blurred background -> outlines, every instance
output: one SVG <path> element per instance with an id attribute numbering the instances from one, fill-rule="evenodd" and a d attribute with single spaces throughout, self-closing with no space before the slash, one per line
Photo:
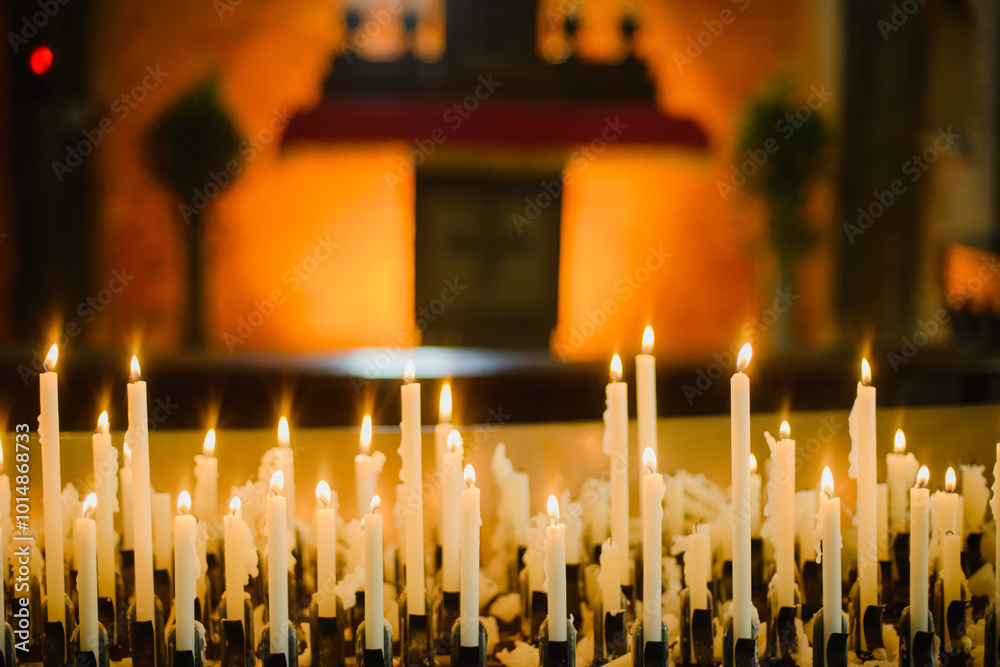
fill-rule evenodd
<path id="1" fill-rule="evenodd" d="M 35 414 L 34 380 L 50 342 L 60 341 L 64 422 L 68 428 L 90 428 L 101 406 L 116 405 L 122 422 L 129 356 L 138 352 L 153 396 L 166 400 L 164 428 L 274 425 L 278 411 L 290 408 L 300 425 L 353 425 L 366 408 L 397 420 L 396 389 L 407 357 L 430 384 L 455 380 L 457 422 L 598 419 L 610 356 L 619 351 L 630 378 L 645 326 L 654 328 L 661 414 L 726 412 L 735 351 L 746 339 L 754 343 L 754 409 L 836 409 L 849 407 L 864 354 L 871 360 L 882 405 L 980 404 L 1000 400 L 998 237 L 1000 9 L 989 0 L 503 0 L 182 0 L 136 3 L 107 0 L 11 0 L 0 16 L 8 44 L 0 50 L 0 157 L 0 351 L 9 370 L 0 381 L 0 396 L 13 419 Z M 424 416 L 437 415 L 428 391 Z"/>

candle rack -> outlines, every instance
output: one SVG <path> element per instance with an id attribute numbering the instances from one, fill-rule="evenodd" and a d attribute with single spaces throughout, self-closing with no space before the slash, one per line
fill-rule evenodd
<path id="1" fill-rule="evenodd" d="M 767 634 L 765 654 L 772 665 L 780 665 L 784 667 L 794 667 L 796 663 L 795 656 L 799 651 L 796 621 L 800 619 L 801 599 L 798 589 L 794 588 L 794 606 L 779 606 L 777 599 L 777 591 L 773 588 L 768 595 L 769 600 L 770 620 L 767 626 Z"/>
<path id="2" fill-rule="evenodd" d="M 924 632 L 916 632 L 911 641 L 910 632 L 910 606 L 903 610 L 899 625 L 899 664 L 903 666 L 922 667 L 933 667 L 937 665 L 936 653 L 934 649 L 935 638 L 934 631 L 934 622 L 932 614 L 928 612 L 927 626 L 928 630 Z"/>
<path id="3" fill-rule="evenodd" d="M 681 664 L 690 667 L 707 667 L 715 665 L 714 648 L 714 623 L 712 610 L 715 605 L 710 591 L 706 591 L 707 608 L 691 610 L 690 588 L 686 588 L 681 592 L 680 603 L 681 616 L 679 621 Z"/>
<path id="4" fill-rule="evenodd" d="M 46 620 L 43 625 L 42 650 L 42 662 L 45 667 L 61 667 L 72 661 L 73 655 L 70 641 L 75 627 L 75 609 L 68 595 L 64 597 L 65 618 L 64 622 Z M 47 610 L 48 600 L 42 606 L 42 618 L 48 619 Z"/>
<path id="5" fill-rule="evenodd" d="M 461 619 L 456 619 L 451 631 L 451 638 L 450 667 L 486 667 L 488 638 L 486 628 L 482 622 L 478 620 L 478 645 L 470 647 L 463 646 L 461 642 Z"/>
<path id="6" fill-rule="evenodd" d="M 460 592 L 442 591 L 436 601 L 435 608 L 437 636 L 436 641 L 438 655 L 450 655 L 452 651 L 452 634 L 451 629 L 460 615 Z"/>
<path id="7" fill-rule="evenodd" d="M 575 667 L 576 641 L 576 631 L 571 621 L 566 619 L 567 628 L 566 633 L 567 639 L 563 641 L 553 641 L 549 639 L 548 618 L 543 621 L 539 632 L 540 652 L 540 667 Z"/>
<path id="8" fill-rule="evenodd" d="M 336 605 L 336 615 L 332 617 L 320 616 L 318 600 L 319 592 L 313 596 L 309 611 L 310 627 L 309 641 L 312 667 L 339 667 L 344 664 L 345 654 L 344 633 L 346 614 L 339 596 Z"/>
<path id="9" fill-rule="evenodd" d="M 401 624 L 400 632 L 401 636 L 400 652 L 402 664 L 406 667 L 434 667 L 436 654 L 434 642 L 433 614 L 414 615 L 408 612 L 407 598 L 404 592 L 399 604 Z M 434 608 L 433 602 L 427 594 L 425 600 L 425 610 Z"/>
<path id="10" fill-rule="evenodd" d="M 841 614 L 841 632 L 831 633 L 829 642 L 824 648 L 825 632 L 822 608 L 814 617 L 812 644 L 813 667 L 848 667 L 848 628 L 846 618 Z"/>
<path id="11" fill-rule="evenodd" d="M 996 623 L 996 612 L 997 608 L 996 601 L 988 607 L 985 615 L 984 650 L 984 667 L 996 667 L 1000 666 L 1000 645 L 998 641 Z"/>
<path id="12" fill-rule="evenodd" d="M 366 644 L 366 631 L 364 622 L 360 625 L 355 642 L 356 667 L 393 667 L 392 651 L 393 641 L 391 626 L 383 620 L 383 645 L 381 649 L 367 649 Z"/>
<path id="13" fill-rule="evenodd" d="M 129 623 L 129 640 L 133 665 L 139 665 L 157 667 L 164 667 L 168 664 L 167 657 L 166 643 L 164 633 L 164 614 L 163 607 L 159 599 L 154 596 L 154 611 L 153 620 L 145 621 L 138 621 L 136 607 L 134 603 L 130 606 L 128 613 Z"/>
<path id="14" fill-rule="evenodd" d="M 253 609 L 250 595 L 243 591 L 243 621 L 224 618 L 219 622 L 219 653 L 222 663 L 226 667 L 253 667 L 255 660 L 253 642 L 251 634 L 246 628 L 252 628 Z M 222 593 L 217 612 L 222 617 L 227 604 L 226 593 Z"/>
<path id="15" fill-rule="evenodd" d="M 78 667 L 110 667 L 110 645 L 108 633 L 102 624 L 98 623 L 98 651 L 96 656 L 93 651 L 82 651 L 80 647 L 80 637 L 79 626 L 74 632 L 71 638 L 71 646 L 74 657 L 73 663 Z"/>
<path id="16" fill-rule="evenodd" d="M 262 667 L 298 667 L 298 636 L 294 622 L 290 620 L 287 623 L 287 655 L 283 653 L 272 653 L 270 649 L 270 629 L 269 624 L 265 624 L 262 629 L 261 637 L 258 654 Z"/>
<path id="17" fill-rule="evenodd" d="M 623 595 L 621 599 L 620 610 L 605 613 L 602 600 L 598 600 L 594 608 L 594 654 L 593 667 L 597 667 L 627 654 L 629 650 L 628 641 L 629 635 L 627 630 L 629 618 L 627 609 L 629 602 Z"/>
<path id="18" fill-rule="evenodd" d="M 205 667 L 207 661 L 206 648 L 206 633 L 203 623 L 194 621 L 194 650 L 177 650 L 176 645 L 176 627 L 172 627 L 168 636 L 167 645 L 169 660 L 168 667 Z"/>
<path id="19" fill-rule="evenodd" d="M 661 620 L 661 641 L 644 641 L 643 619 L 639 619 L 633 626 L 632 633 L 632 645 L 633 667 L 668 667 L 668 630 Z"/>
<path id="20" fill-rule="evenodd" d="M 723 640 L 723 658 L 722 663 L 723 667 L 758 667 L 758 646 L 760 627 L 759 620 L 755 618 L 751 619 L 751 637 L 734 639 L 733 634 L 733 619 L 730 615 L 725 622 Z"/>
<path id="21" fill-rule="evenodd" d="M 860 607 L 860 582 L 856 580 L 852 585 L 850 591 L 849 620 L 849 639 L 851 649 L 863 660 L 875 659 L 876 651 L 883 653 L 885 649 L 884 644 L 882 627 L 883 605 L 870 605 L 862 611 Z"/>
<path id="22" fill-rule="evenodd" d="M 966 611 L 968 604 L 965 586 L 960 586 L 960 599 L 952 601 L 945 609 L 944 596 L 944 583 L 942 578 L 938 578 L 934 586 L 931 611 L 936 627 L 941 629 L 940 644 L 940 652 L 941 662 L 950 666 L 954 665 L 958 667 L 971 666 L 971 656 L 964 646 L 963 640 L 966 636 Z"/>

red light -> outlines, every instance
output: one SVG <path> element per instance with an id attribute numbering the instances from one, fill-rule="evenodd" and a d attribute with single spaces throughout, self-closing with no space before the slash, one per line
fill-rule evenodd
<path id="1" fill-rule="evenodd" d="M 50 68 L 53 61 L 53 54 L 50 48 L 46 46 L 38 46 L 30 54 L 29 62 L 32 72 L 38 75 L 44 75 Z"/>

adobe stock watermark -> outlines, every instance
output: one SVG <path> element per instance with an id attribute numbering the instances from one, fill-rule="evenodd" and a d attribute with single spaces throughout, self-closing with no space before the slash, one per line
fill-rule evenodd
<path id="1" fill-rule="evenodd" d="M 866 206 L 859 206 L 856 223 L 845 222 L 843 228 L 849 242 L 853 245 L 856 238 L 862 235 L 901 197 L 907 193 L 907 183 L 902 179 L 894 179 L 885 191 L 873 191 L 873 200 Z M 909 177 L 909 184 L 917 182 L 943 154 L 953 147 L 961 135 L 953 131 L 950 125 L 947 129 L 939 128 L 933 142 L 918 155 L 914 155 L 901 166 L 902 174 Z"/>
<path id="2" fill-rule="evenodd" d="M 286 128 L 295 115 L 284 107 L 280 109 L 274 108 L 269 123 L 254 135 L 246 137 L 236 148 L 241 159 L 233 159 L 227 162 L 223 170 L 217 172 L 209 170 L 205 184 L 201 188 L 192 188 L 192 197 L 189 202 L 182 202 L 178 204 L 179 211 L 185 223 L 190 224 L 192 217 L 196 216 L 206 209 L 213 200 L 221 194 L 251 161 Z"/>
<path id="3" fill-rule="evenodd" d="M 800 296 L 792 292 L 789 287 L 776 289 L 772 303 L 742 328 L 742 340 L 732 344 L 726 352 L 712 354 L 714 361 L 704 368 L 697 369 L 695 384 L 685 383 L 682 387 L 682 392 L 689 405 L 693 405 L 695 398 L 700 397 L 713 386 L 716 381 L 732 371 L 735 367 L 738 353 L 744 343 L 754 343 L 776 323 L 780 317 L 789 311 Z"/>
<path id="4" fill-rule="evenodd" d="M 615 282 L 612 289 L 616 297 L 603 300 L 597 308 L 586 310 L 584 321 L 570 327 L 567 343 L 556 343 L 553 350 L 564 362 L 569 355 L 578 350 L 606 324 L 609 318 L 617 312 L 622 304 L 628 301 L 651 279 L 652 275 L 661 269 L 673 253 L 665 251 L 661 245 L 658 247 L 650 246 L 645 261 Z"/>
<path id="5" fill-rule="evenodd" d="M 69 4 L 70 0 L 41 0 L 37 3 L 38 11 L 22 16 L 18 32 L 9 31 L 7 37 L 12 49 L 13 53 L 17 54 L 22 47 L 28 45 L 29 41 L 38 35 L 39 31 L 45 27 L 58 13 L 63 6 Z"/>
<path id="6" fill-rule="evenodd" d="M 705 29 L 694 35 L 688 35 L 684 51 L 674 51 L 672 58 L 679 72 L 683 72 L 684 68 L 691 64 L 715 43 L 716 39 L 720 37 L 728 25 L 734 23 L 738 15 L 733 9 L 725 8 L 719 13 L 718 17 L 701 22 Z M 744 11 L 751 5 L 751 0 L 731 0 L 740 12 Z"/>
<path id="7" fill-rule="evenodd" d="M 729 197 L 741 188 L 767 163 L 771 156 L 779 151 L 782 145 L 778 137 L 773 136 L 766 139 L 761 146 L 754 149 L 746 149 L 747 159 L 738 164 L 732 164 L 728 181 L 718 180 L 716 185 L 722 200 L 727 201 Z M 835 93 L 826 89 L 825 83 L 817 87 L 811 85 L 809 97 L 793 111 L 788 113 L 775 123 L 774 129 L 780 139 L 786 141 L 792 138 L 797 130 L 817 112 L 818 112 Z"/>
<path id="8" fill-rule="evenodd" d="M 573 151 L 569 156 L 563 178 L 543 181 L 539 192 L 533 197 L 525 197 L 525 209 L 521 213 L 516 212 L 511 214 L 511 221 L 518 233 L 523 233 L 523 228 L 531 224 L 550 206 L 559 198 L 565 186 L 573 182 L 577 175 L 583 171 L 607 149 L 608 145 L 617 141 L 629 125 L 621 121 L 619 115 L 614 118 L 605 118 L 603 128 L 597 137 Z"/>
<path id="9" fill-rule="evenodd" d="M 443 126 L 438 126 L 427 137 L 413 141 L 414 148 L 408 154 L 399 156 L 397 166 L 394 172 L 388 170 L 384 172 L 384 177 L 391 191 L 395 192 L 396 187 L 414 174 L 414 169 L 422 165 L 439 147 L 450 139 L 449 131 Z M 470 95 L 455 103 L 444 111 L 441 118 L 443 124 L 453 132 L 458 131 L 464 123 L 484 102 L 490 98 L 503 83 L 494 79 L 494 74 L 477 77 L 478 84 Z"/>
<path id="10" fill-rule="evenodd" d="M 898 32 L 921 7 L 927 0 L 903 0 L 903 2 L 893 4 L 888 18 L 878 19 L 877 25 L 884 41 L 888 41 L 890 37 L 893 33 Z"/>
<path id="11" fill-rule="evenodd" d="M 147 66 L 146 73 L 140 81 L 128 91 L 113 100 L 109 108 L 113 115 L 102 118 L 95 127 L 82 130 L 82 138 L 74 144 L 66 144 L 64 161 L 52 161 L 51 166 L 58 181 L 62 182 L 65 176 L 72 173 L 103 141 L 105 136 L 115 131 L 118 122 L 124 121 L 147 97 L 149 93 L 157 88 L 170 73 L 163 71 L 158 63 L 155 67 Z"/>

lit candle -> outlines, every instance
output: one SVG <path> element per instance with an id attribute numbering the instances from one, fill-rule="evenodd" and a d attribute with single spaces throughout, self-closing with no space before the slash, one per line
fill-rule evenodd
<path id="1" fill-rule="evenodd" d="M 628 419 L 627 404 L 627 383 L 621 382 L 622 374 L 622 364 L 619 356 L 615 353 L 611 362 L 610 375 L 611 381 L 606 387 L 606 410 L 604 414 L 605 432 L 605 449 L 610 457 L 611 499 L 611 536 L 614 542 L 620 545 L 627 556 L 620 559 L 621 577 L 624 586 L 630 582 L 628 550 L 629 543 Z"/>
<path id="2" fill-rule="evenodd" d="M 379 495 L 374 495 L 370 504 L 370 513 L 365 516 L 363 522 L 364 537 L 365 603 L 364 615 L 366 631 L 365 636 L 366 650 L 384 649 L 383 574 L 383 528 L 382 517 L 379 513 L 380 505 Z"/>
<path id="3" fill-rule="evenodd" d="M 871 371 L 867 360 L 862 359 L 862 377 L 857 387 L 857 396 L 850 418 L 852 435 L 856 435 L 852 456 L 856 462 L 857 494 L 857 564 L 861 615 L 869 606 L 878 605 L 877 560 L 876 438 L 876 390 L 871 384 Z"/>
<path id="4" fill-rule="evenodd" d="M 640 458 L 647 448 L 651 449 L 658 460 L 656 375 L 655 358 L 652 354 L 654 339 L 652 326 L 647 326 L 643 332 L 642 341 L 642 353 L 636 356 L 636 403 L 637 415 L 638 451 Z"/>
<path id="5" fill-rule="evenodd" d="M 832 634 L 842 632 L 842 583 L 841 558 L 842 540 L 840 526 L 841 503 L 840 498 L 833 496 L 833 477 L 829 467 L 825 467 L 822 476 L 822 489 L 820 513 L 820 526 L 822 538 L 823 613 L 824 635 L 824 647 L 828 646 Z"/>
<path id="6" fill-rule="evenodd" d="M 39 375 L 40 395 L 39 436 L 41 446 L 43 487 L 43 500 L 47 605 L 47 621 L 65 623 L 65 602 L 64 539 L 62 513 L 58 392 L 58 374 L 54 371 L 58 356 L 58 347 L 52 344 L 44 363 L 44 372 Z"/>
<path id="7" fill-rule="evenodd" d="M 271 654 L 284 653 L 288 661 L 288 596 L 287 585 L 288 581 L 287 560 L 288 556 L 287 531 L 287 507 L 286 498 L 282 495 L 284 483 L 283 471 L 279 469 L 275 471 L 270 480 L 271 493 L 267 499 L 266 512 L 267 549 L 268 561 L 268 601 L 269 645 Z"/>
<path id="8" fill-rule="evenodd" d="M 195 611 L 196 583 L 201 574 L 201 569 L 197 552 L 198 519 L 189 513 L 192 501 L 188 491 L 181 491 L 177 501 L 178 514 L 174 519 L 174 572 L 175 594 L 175 626 L 176 648 L 180 651 L 195 651 Z"/>
<path id="9" fill-rule="evenodd" d="M 93 652 L 95 657 L 99 656 L 98 615 L 98 576 L 96 523 L 91 517 L 99 503 L 96 494 L 90 493 L 83 502 L 82 515 L 76 521 L 74 536 L 75 554 L 77 569 L 77 584 L 79 608 L 79 643 L 81 652 Z"/>
<path id="10" fill-rule="evenodd" d="M 355 456 L 356 510 L 359 517 L 364 516 L 370 509 L 371 498 L 375 495 L 377 478 L 383 467 L 386 459 L 382 452 L 376 451 L 371 455 L 372 427 L 371 415 L 365 414 L 362 423 L 360 437 L 360 453 Z"/>
<path id="11" fill-rule="evenodd" d="M 96 504 L 95 517 L 96 521 L 97 541 L 98 593 L 102 598 L 109 598 L 114 605 L 116 599 L 116 580 L 115 541 L 113 521 L 113 515 L 117 507 L 118 463 L 118 453 L 111 443 L 108 414 L 105 410 L 99 417 L 97 430 L 92 436 Z"/>
<path id="12" fill-rule="evenodd" d="M 929 520 L 929 493 L 926 485 L 929 480 L 929 472 L 926 466 L 922 466 L 917 475 L 916 485 L 910 490 L 910 580 L 909 584 L 910 598 L 910 640 L 911 644 L 917 632 L 928 632 L 928 626 Z M 911 652 L 911 666 L 913 665 Z"/>
<path id="13" fill-rule="evenodd" d="M 956 475 L 953 468 L 949 466 L 945 478 L 945 492 L 937 491 L 930 498 L 930 507 L 933 551 L 937 558 L 937 566 L 939 570 L 942 565 L 941 561 L 943 537 L 949 533 L 959 534 L 959 518 L 960 514 L 959 503 L 960 497 L 955 493 L 956 485 Z"/>
<path id="14" fill-rule="evenodd" d="M 799 547 L 799 561 L 801 566 L 816 559 L 815 541 L 816 523 L 816 492 L 812 489 L 800 491 L 795 494 L 797 529 L 796 529 Z"/>
<path id="15" fill-rule="evenodd" d="M 661 609 L 662 581 L 662 536 L 664 485 L 663 477 L 656 471 L 656 457 L 652 448 L 645 448 L 642 457 L 643 467 L 646 472 L 642 481 L 643 568 L 643 642 L 662 642 L 662 613 Z"/>
<path id="16" fill-rule="evenodd" d="M 425 599 L 422 480 L 420 403 L 420 384 L 415 382 L 415 370 L 412 360 L 407 360 L 404 372 L 404 383 L 401 389 L 402 415 L 401 423 L 402 441 L 401 445 L 403 478 L 406 494 L 405 516 L 406 546 L 406 579 L 407 613 L 416 616 L 425 616 Z"/>
<path id="17" fill-rule="evenodd" d="M 942 541 L 942 574 L 941 572 L 945 614 L 953 602 L 961 600 L 962 573 L 961 562 L 962 541 L 960 536 L 952 532 L 943 536 Z M 944 638 L 951 651 L 956 651 L 957 647 L 952 644 L 948 624 L 944 622 Z"/>
<path id="18" fill-rule="evenodd" d="M 123 444 L 123 466 L 120 471 L 121 501 L 122 545 L 123 550 L 133 550 L 134 544 L 133 483 L 133 479 L 131 463 L 131 451 L 127 439 Z"/>
<path id="19" fill-rule="evenodd" d="M 548 514 L 550 518 L 550 524 L 546 529 L 546 573 L 546 579 L 548 610 L 548 640 L 562 642 L 567 640 L 567 629 L 568 621 L 566 587 L 565 528 L 559 521 L 559 508 L 558 501 L 554 495 L 550 494 L 547 503 Z"/>
<path id="20" fill-rule="evenodd" d="M 295 488 L 294 455 L 290 446 L 290 432 L 287 418 L 283 416 L 279 419 L 278 430 L 278 446 L 275 450 L 275 459 L 277 467 L 283 474 L 283 488 L 282 495 L 285 500 L 286 514 L 286 523 L 290 531 L 295 531 Z"/>
<path id="21" fill-rule="evenodd" d="M 752 630 L 751 574 L 751 513 L 752 509 L 750 493 L 750 390 L 749 379 L 744 372 L 752 357 L 752 347 L 748 343 L 743 345 L 738 355 L 737 372 L 731 377 L 731 426 L 732 510 L 735 515 L 732 522 L 733 575 L 733 593 L 732 610 L 734 647 L 737 639 L 750 639 Z"/>
<path id="22" fill-rule="evenodd" d="M 760 536 L 761 517 L 762 515 L 761 506 L 761 491 L 762 485 L 761 476 L 758 472 L 758 466 L 756 457 L 752 452 L 749 456 L 750 484 L 750 516 L 751 534 L 754 538 Z"/>
<path id="23" fill-rule="evenodd" d="M 442 384 L 439 400 L 439 419 L 434 429 L 435 457 L 435 469 L 439 479 L 442 479 L 445 457 L 448 451 L 448 440 L 453 428 L 451 424 L 452 410 L 452 393 L 449 381 Z M 439 537 L 444 529 L 445 515 L 447 511 L 446 504 L 443 496 L 439 495 L 439 507 L 437 528 Z M 461 469 L 458 473 L 461 477 Z"/>
<path id="24" fill-rule="evenodd" d="M 479 562 L 481 515 L 480 491 L 475 484 L 475 471 L 471 464 L 465 466 L 464 479 L 467 488 L 462 490 L 460 499 L 461 511 L 461 534 L 460 635 L 461 645 L 467 647 L 479 646 Z"/>
<path id="25" fill-rule="evenodd" d="M 244 608 L 246 595 L 244 589 L 251 575 L 257 576 L 257 551 L 249 528 L 242 518 L 240 497 L 234 496 L 230 503 L 230 514 L 224 518 L 225 563 L 226 620 L 244 621 Z"/>
<path id="26" fill-rule="evenodd" d="M 889 523 L 893 534 L 905 532 L 908 528 L 907 514 L 908 510 L 908 496 L 918 470 L 919 465 L 914 455 L 906 451 L 906 438 L 902 429 L 897 429 L 894 440 L 894 452 L 886 455 L 889 514 Z"/>
<path id="27" fill-rule="evenodd" d="M 461 496 L 462 492 L 462 459 L 463 455 L 462 440 L 457 430 L 452 430 L 448 437 L 447 447 L 440 472 L 443 476 L 441 497 L 443 513 L 443 521 L 440 534 L 442 547 L 442 583 L 444 591 L 452 593 L 460 591 L 461 575 L 459 563 L 460 553 Z"/>
<path id="28" fill-rule="evenodd" d="M 602 606 L 605 613 L 617 612 L 622 609 L 621 602 L 622 597 L 620 568 L 619 561 L 621 556 L 620 547 L 609 538 L 602 543 L 600 555 L 600 585 Z"/>
<path id="29" fill-rule="evenodd" d="M 336 587 L 337 583 L 336 562 L 336 505 L 331 503 L 333 494 L 327 482 L 321 480 L 316 486 L 316 497 L 321 506 L 317 511 L 317 599 L 319 616 L 325 618 L 335 618 L 337 614 L 337 602 Z"/>
<path id="30" fill-rule="evenodd" d="M 795 607 L 795 557 L 794 552 L 795 530 L 795 441 L 790 438 L 790 427 L 788 421 L 782 421 L 779 431 L 779 438 L 776 442 L 769 434 L 764 433 L 770 446 L 771 458 L 775 466 L 768 490 L 768 505 L 773 516 L 774 532 L 775 587 L 779 607 Z"/>
<path id="31" fill-rule="evenodd" d="M 211 527 L 217 526 L 218 504 L 218 461 L 215 456 L 216 434 L 215 429 L 209 429 L 205 437 L 203 445 L 203 454 L 195 456 L 194 475 L 195 479 L 193 515 Z"/>
<path id="32" fill-rule="evenodd" d="M 132 459 L 132 497 L 136 616 L 138 621 L 152 621 L 154 616 L 153 549 L 152 532 L 152 493 L 150 478 L 146 382 L 142 380 L 137 358 L 132 356 L 130 380 L 127 390 L 128 398 L 128 436 Z"/>
<path id="33" fill-rule="evenodd" d="M 172 511 L 170 493 L 154 493 L 152 501 L 153 545 L 154 553 L 154 565 L 156 570 L 170 570 L 170 565 L 172 549 L 171 538 L 171 517 Z"/>

